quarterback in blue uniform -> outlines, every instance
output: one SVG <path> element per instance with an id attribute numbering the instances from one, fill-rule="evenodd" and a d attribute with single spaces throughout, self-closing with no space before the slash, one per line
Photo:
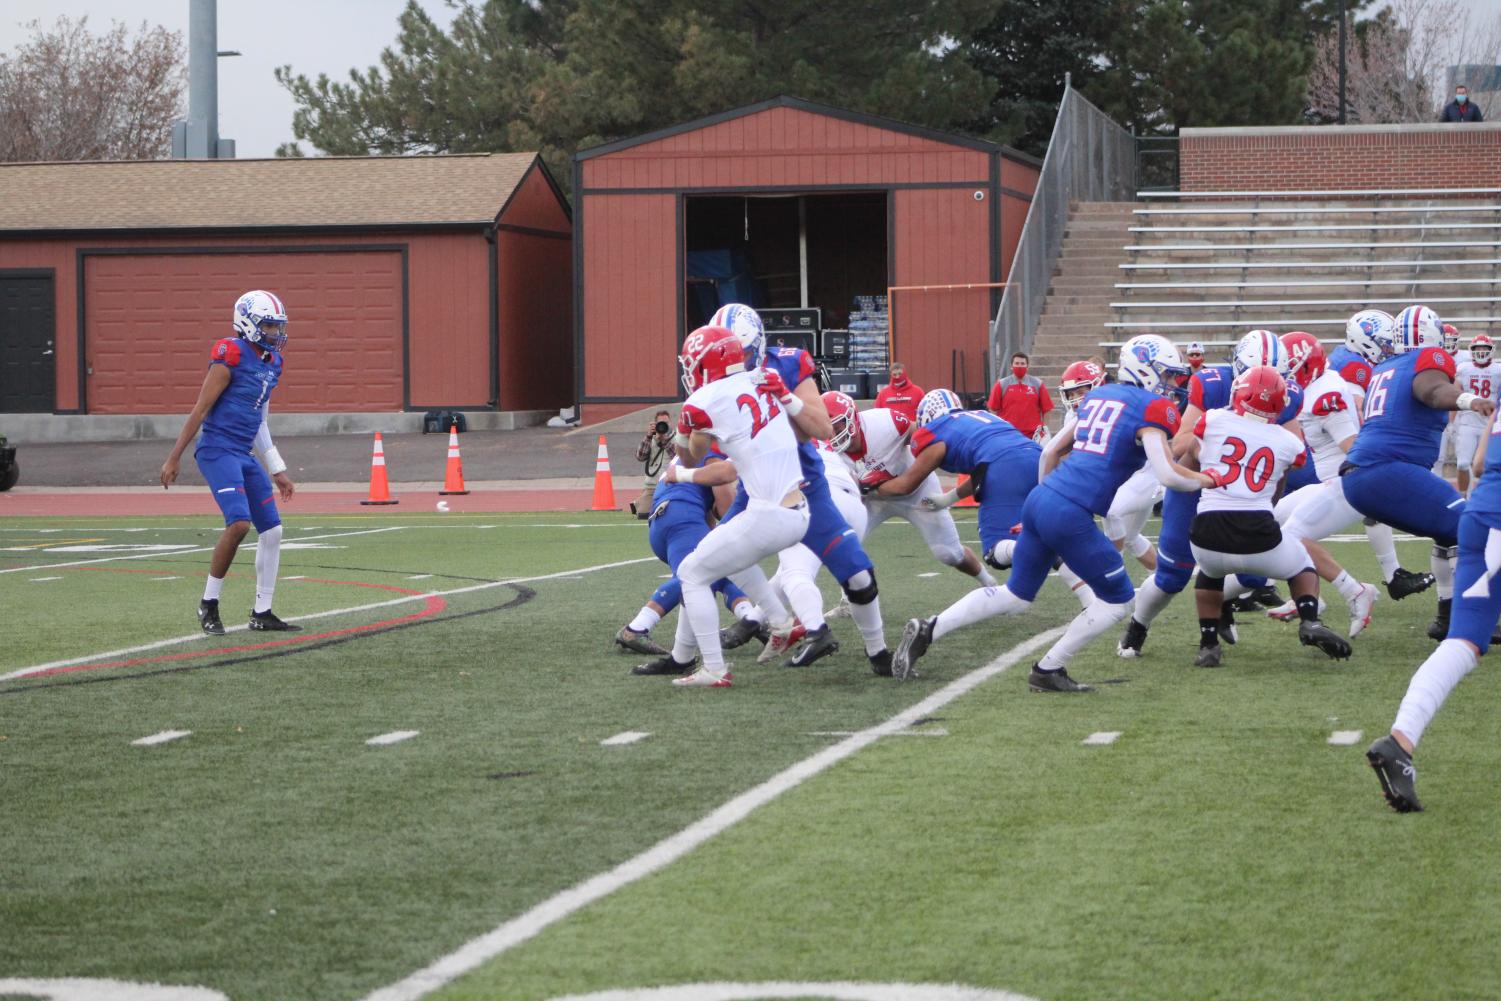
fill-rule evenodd
<path id="1" fill-rule="evenodd" d="M 1412 754 L 1424 731 L 1451 692 L 1487 651 L 1501 616 L 1501 478 L 1501 443 L 1492 443 L 1500 429 L 1493 413 L 1470 470 L 1478 480 L 1460 516 L 1452 609 L 1445 638 L 1413 675 L 1389 734 L 1375 741 L 1367 751 L 1368 763 L 1375 769 L 1388 803 L 1399 812 L 1422 811 L 1416 792 Z"/>
<path id="2" fill-rule="evenodd" d="M 1451 411 L 1469 409 L 1487 416 L 1495 409 L 1491 401 L 1460 390 L 1454 381 L 1455 361 L 1443 347 L 1443 330 L 1436 312 L 1424 306 L 1410 306 L 1399 314 L 1388 339 L 1381 346 L 1386 357 L 1373 371 L 1366 396 L 1364 422 L 1340 474 L 1345 499 L 1361 514 L 1415 535 L 1434 539 L 1431 567 L 1438 596 L 1437 614 L 1427 633 L 1440 641 L 1448 634 L 1460 519 L 1465 500 L 1448 481 L 1431 472 Z"/>
<path id="3" fill-rule="evenodd" d="M 1119 553 L 1094 522 L 1107 513 L 1118 487 L 1148 462 L 1162 483 L 1173 490 L 1194 491 L 1211 481 L 1203 474 L 1186 470 L 1172 461 L 1167 441 L 1177 431 L 1180 418 L 1176 403 L 1189 372 L 1177 348 L 1160 336 L 1138 335 L 1121 348 L 1120 382 L 1091 389 L 1041 454 L 1039 485 L 1026 496 L 1021 508 L 1021 532 L 1015 548 L 1011 575 L 1005 586 L 976 589 L 935 617 L 909 620 L 893 660 L 893 673 L 904 678 L 935 640 L 953 630 L 998 614 L 1017 614 L 1028 609 L 1058 558 L 1088 584 L 1096 598 L 1070 623 L 1063 637 L 1034 666 L 1027 681 L 1031 690 L 1045 692 L 1085 692 L 1093 689 L 1070 678 L 1065 667 L 1076 653 L 1126 615 L 1135 593 Z M 982 497 L 997 474 L 987 471 Z"/>
<path id="4" fill-rule="evenodd" d="M 194 458 L 224 516 L 225 528 L 214 549 L 204 595 L 197 612 L 201 628 L 209 634 L 224 634 L 218 606 L 223 584 L 239 546 L 253 524 L 258 534 L 256 557 L 256 596 L 248 627 L 254 630 L 296 630 L 302 627 L 283 622 L 271 610 L 279 564 L 282 528 L 275 496 L 289 502 L 295 490 L 266 424 L 269 398 L 282 373 L 287 317 L 282 301 L 270 292 L 255 290 L 240 296 L 233 309 L 234 336 L 218 340 L 211 350 L 208 369 L 199 397 L 159 474 L 164 490 L 178 478 L 182 454 L 202 427 Z M 264 470 L 252 452 L 258 453 L 265 464 Z"/>

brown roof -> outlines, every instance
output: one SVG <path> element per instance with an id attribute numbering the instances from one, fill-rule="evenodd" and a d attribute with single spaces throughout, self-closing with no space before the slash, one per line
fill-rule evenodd
<path id="1" fill-rule="evenodd" d="M 332 157 L 271 159 L 120 161 L 0 164 L 0 231 L 357 226 L 493 222 L 537 156 L 534 152 L 514 153 L 383 157 Z"/>

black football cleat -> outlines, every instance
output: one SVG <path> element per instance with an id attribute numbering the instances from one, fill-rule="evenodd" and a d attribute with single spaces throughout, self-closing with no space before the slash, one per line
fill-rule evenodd
<path id="1" fill-rule="evenodd" d="M 1228 645 L 1236 645 L 1238 638 L 1238 632 L 1235 618 L 1230 603 L 1222 604 L 1221 615 L 1217 627 L 1218 636 L 1221 642 Z"/>
<path id="2" fill-rule="evenodd" d="M 1261 611 L 1262 607 L 1256 598 L 1251 593 L 1226 602 L 1226 606 L 1236 612 L 1253 613 Z"/>
<path id="3" fill-rule="evenodd" d="M 1398 813 L 1421 812 L 1423 808 L 1415 793 L 1416 770 L 1411 757 L 1389 733 L 1377 740 L 1366 750 L 1366 758 L 1377 776 L 1388 804 Z"/>
<path id="4" fill-rule="evenodd" d="M 1282 596 L 1273 585 L 1269 583 L 1252 591 L 1251 595 L 1262 608 L 1276 608 L 1284 604 L 1287 599 Z"/>
<path id="5" fill-rule="evenodd" d="M 730 650 L 742 646 L 754 638 L 760 639 L 763 645 L 769 637 L 769 628 L 763 623 L 747 618 L 740 618 L 732 625 L 722 628 L 720 633 L 722 650 Z"/>
<path id="6" fill-rule="evenodd" d="M 892 657 L 892 676 L 898 680 L 906 680 L 916 676 L 915 664 L 925 653 L 932 641 L 933 625 L 936 619 L 912 619 L 907 622 L 897 648 Z"/>
<path id="7" fill-rule="evenodd" d="M 1392 580 L 1385 585 L 1389 596 L 1394 600 L 1399 601 L 1408 596 L 1422 592 L 1435 583 L 1435 578 L 1431 573 L 1423 572 L 1412 572 L 1399 567 L 1394 573 Z"/>
<path id="8" fill-rule="evenodd" d="M 197 612 L 198 621 L 204 633 L 214 635 L 222 635 L 226 632 L 219 614 L 219 600 L 200 600 Z"/>
<path id="9" fill-rule="evenodd" d="M 1123 658 L 1133 658 L 1140 657 L 1148 632 L 1148 627 L 1137 621 L 1134 616 L 1129 619 L 1126 629 L 1117 646 L 1117 655 Z"/>
<path id="10" fill-rule="evenodd" d="M 692 672 L 697 662 L 697 658 L 685 664 L 676 662 L 669 653 L 655 660 L 632 668 L 631 675 L 640 676 L 685 676 Z"/>
<path id="11" fill-rule="evenodd" d="M 875 675 L 882 677 L 892 677 L 893 672 L 892 665 L 892 656 L 890 651 L 884 649 L 868 656 L 872 670 Z"/>
<path id="12" fill-rule="evenodd" d="M 1200 647 L 1195 655 L 1194 666 L 1206 668 L 1219 668 L 1222 664 L 1222 647 L 1218 645 L 1206 647 Z"/>
<path id="13" fill-rule="evenodd" d="M 1452 599 L 1439 599 L 1436 612 L 1435 618 L 1429 625 L 1427 629 L 1428 637 L 1436 641 L 1441 641 L 1445 639 L 1449 630 L 1452 607 Z"/>
<path id="14" fill-rule="evenodd" d="M 648 632 L 632 630 L 628 625 L 622 627 L 617 633 L 614 639 L 615 645 L 624 650 L 650 656 L 660 656 L 669 652 L 653 640 Z"/>
<path id="15" fill-rule="evenodd" d="M 1041 693 L 1053 692 L 1060 693 L 1087 693 L 1096 690 L 1091 686 L 1079 683 L 1070 677 L 1065 668 L 1054 671 L 1043 671 L 1038 664 L 1034 664 L 1027 680 L 1029 691 Z"/>
<path id="16" fill-rule="evenodd" d="M 300 625 L 284 622 L 269 609 L 264 612 L 252 612 L 249 622 L 249 628 L 253 631 L 300 631 L 304 627 Z"/>
<path id="17" fill-rule="evenodd" d="M 1301 621 L 1299 627 L 1299 640 L 1302 645 L 1315 646 L 1333 660 L 1349 659 L 1352 648 L 1347 640 L 1317 621 Z"/>
<path id="18" fill-rule="evenodd" d="M 826 623 L 818 629 L 807 634 L 803 643 L 790 657 L 783 661 L 783 666 L 794 667 L 805 667 L 824 657 L 837 652 L 840 647 L 829 626 Z"/>

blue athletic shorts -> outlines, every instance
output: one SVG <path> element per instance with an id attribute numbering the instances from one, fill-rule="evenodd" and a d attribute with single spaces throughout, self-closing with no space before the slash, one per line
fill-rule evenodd
<path id="1" fill-rule="evenodd" d="M 259 462 L 251 455 L 215 448 L 200 448 L 195 453 L 195 460 L 224 516 L 226 526 L 239 521 L 250 521 L 259 533 L 281 524 L 272 482 Z"/>
<path id="2" fill-rule="evenodd" d="M 654 554 L 673 571 L 674 576 L 660 585 L 650 599 L 663 608 L 663 613 L 669 612 L 681 602 L 681 584 L 676 575 L 679 565 L 697 546 L 710 530 L 702 511 L 689 504 L 676 504 L 669 502 L 663 514 L 652 517 L 649 526 L 649 541 Z M 723 597 L 727 608 L 733 611 L 735 603 L 745 596 L 744 592 L 727 578 L 720 578 L 710 588 Z"/>
<path id="3" fill-rule="evenodd" d="M 1058 557 L 1084 580 L 1101 600 L 1111 604 L 1123 604 L 1133 599 L 1135 591 L 1120 554 L 1098 527 L 1091 512 L 1044 483 L 1027 497 L 1021 512 L 1022 531 L 1014 552 L 1012 569 L 1006 586 L 1015 596 L 1028 601 L 1033 601 Z"/>
<path id="4" fill-rule="evenodd" d="M 1438 546 L 1452 546 L 1457 544 L 1460 520 L 1466 502 L 1453 486 L 1427 468 L 1406 462 L 1393 461 L 1355 467 L 1340 477 L 1345 498 L 1360 514 L 1417 536 L 1431 538 Z"/>
<path id="5" fill-rule="evenodd" d="M 1466 512 L 1461 516 L 1458 532 L 1459 556 L 1456 566 L 1454 595 L 1448 638 L 1467 640 L 1475 645 L 1482 655 L 1487 652 L 1491 637 L 1501 616 L 1501 573 L 1489 580 L 1489 595 L 1482 597 L 1465 597 L 1465 592 L 1485 575 L 1485 548 L 1492 528 L 1481 521 L 1480 516 Z"/>
<path id="6" fill-rule="evenodd" d="M 1023 463 L 1010 464 L 1003 469 L 993 465 L 989 467 L 983 480 L 979 500 L 978 526 L 984 553 L 992 551 L 996 543 L 1011 537 L 1011 529 L 1022 521 L 1023 505 L 1037 485 L 1037 463 Z"/>
<path id="7" fill-rule="evenodd" d="M 1289 470 L 1284 491 L 1284 496 L 1306 487 L 1317 485 L 1319 480 L 1315 463 L 1311 454 L 1307 454 L 1303 465 Z"/>

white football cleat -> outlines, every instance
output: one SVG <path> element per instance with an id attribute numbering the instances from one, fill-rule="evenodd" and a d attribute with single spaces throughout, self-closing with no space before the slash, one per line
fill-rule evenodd
<path id="1" fill-rule="evenodd" d="M 1266 616 L 1285 622 L 1296 621 L 1299 616 L 1296 602 L 1291 599 L 1281 605 L 1266 611 Z M 1318 607 L 1319 615 L 1322 616 L 1327 607 L 1326 602 L 1320 597 Z"/>
<path id="2" fill-rule="evenodd" d="M 1379 593 L 1373 585 L 1362 582 L 1360 594 L 1347 602 L 1350 615 L 1349 638 L 1354 639 L 1368 626 L 1371 620 L 1373 606 L 1378 599 Z"/>
<path id="3" fill-rule="evenodd" d="M 673 679 L 672 684 L 681 687 L 732 688 L 732 674 L 727 671 L 721 675 L 713 673 L 704 668 L 700 668 L 689 675 Z"/>
<path id="4" fill-rule="evenodd" d="M 847 596 L 842 596 L 838 604 L 833 608 L 825 612 L 824 616 L 825 620 L 848 618 L 852 618 L 851 604 Z"/>
<path id="5" fill-rule="evenodd" d="M 757 658 L 757 662 L 762 664 L 771 663 L 786 655 L 806 634 L 805 628 L 793 618 L 784 628 L 772 627 L 769 638 Z"/>

